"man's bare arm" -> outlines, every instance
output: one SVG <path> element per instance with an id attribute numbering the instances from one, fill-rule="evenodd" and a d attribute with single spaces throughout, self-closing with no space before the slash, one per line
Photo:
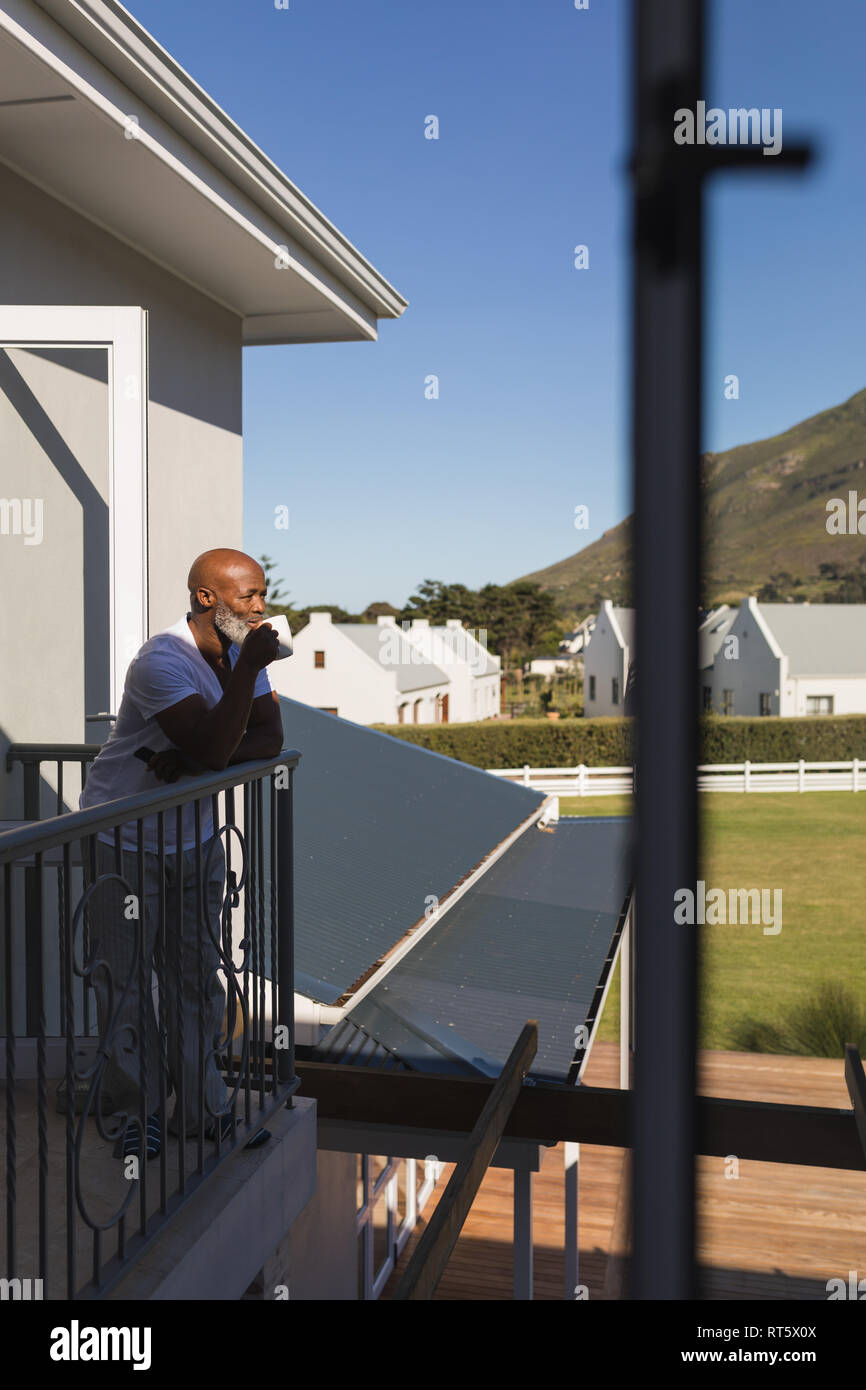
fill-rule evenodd
<path id="1" fill-rule="evenodd" d="M 171 742 L 193 761 L 213 770 L 224 770 L 232 759 L 244 737 L 250 717 L 256 681 L 259 671 L 275 657 L 277 648 L 276 633 L 270 628 L 260 628 L 251 632 L 245 641 L 225 688 L 222 699 L 209 710 L 202 696 L 192 695 L 156 715 L 160 727 Z M 246 758 L 269 755 L 247 753 Z"/>
<path id="2" fill-rule="evenodd" d="M 245 761 L 276 756 L 282 747 L 284 739 L 278 696 L 272 690 L 269 694 L 260 696 L 253 700 L 247 729 L 229 761 L 229 765 Z"/>

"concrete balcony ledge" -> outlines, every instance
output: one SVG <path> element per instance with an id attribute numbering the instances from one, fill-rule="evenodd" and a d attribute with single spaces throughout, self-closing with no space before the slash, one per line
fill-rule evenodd
<path id="1" fill-rule="evenodd" d="M 226 1159 L 181 1210 L 108 1297 L 112 1300 L 240 1300 L 316 1191 L 316 1101 L 296 1094 L 292 1110 L 281 1108 L 266 1123 L 273 1137 L 261 1150 L 239 1150 Z"/>

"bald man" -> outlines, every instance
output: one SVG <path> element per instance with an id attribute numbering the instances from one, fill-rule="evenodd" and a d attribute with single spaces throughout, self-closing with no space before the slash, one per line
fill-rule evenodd
<path id="1" fill-rule="evenodd" d="M 110 969 L 114 991 L 114 1019 L 108 1020 L 109 1000 L 105 969 L 93 974 L 102 1042 L 110 1046 L 102 1083 L 116 1114 L 129 1117 L 115 1147 L 116 1158 L 159 1154 L 163 1124 L 159 1114 L 161 1047 L 150 996 L 150 961 L 154 962 L 167 1003 L 165 1050 L 169 1082 L 177 1093 L 182 1081 L 187 1135 L 197 1133 L 200 1091 L 203 1082 L 206 1132 L 212 1137 L 214 1118 L 227 1108 L 227 1091 L 214 1057 L 223 1025 L 225 1001 L 217 949 L 225 890 L 225 857 L 220 837 L 214 835 L 210 796 L 200 801 L 202 864 L 211 930 L 197 912 L 195 802 L 183 808 L 181 846 L 176 845 L 176 811 L 164 812 L 164 873 L 160 873 L 158 817 L 143 817 L 144 907 L 141 922 L 128 919 L 127 891 L 138 892 L 137 821 L 122 828 L 122 874 L 125 884 L 114 877 L 95 889 L 89 903 L 93 952 Z M 190 609 L 175 625 L 147 640 L 129 665 L 116 725 L 91 767 L 79 804 L 83 808 L 154 788 L 159 781 L 174 782 L 182 773 L 221 770 L 234 763 L 277 756 L 284 740 L 278 700 L 265 669 L 278 653 L 277 633 L 266 622 L 266 579 L 260 564 L 240 550 L 212 549 L 195 559 L 188 575 Z M 139 924 L 146 966 L 146 1042 L 143 1059 L 137 1042 L 139 1027 L 138 973 L 133 973 Z M 101 832 L 94 847 L 96 875 L 116 873 L 113 835 Z M 165 884 L 166 964 L 154 959 L 161 886 Z M 177 914 L 177 890 L 183 876 L 182 952 Z M 199 1015 L 204 1011 L 204 1063 L 199 1059 Z M 176 1133 L 180 1123 L 178 1098 L 168 1128 Z M 90 848 L 85 842 L 83 858 L 91 882 Z M 142 1095 L 147 1119 L 144 1146 L 141 1134 Z M 247 1146 L 262 1142 L 268 1132 L 258 1131 Z M 142 747 L 152 750 L 148 760 L 135 756 Z M 132 973 L 126 999 L 119 998 Z"/>

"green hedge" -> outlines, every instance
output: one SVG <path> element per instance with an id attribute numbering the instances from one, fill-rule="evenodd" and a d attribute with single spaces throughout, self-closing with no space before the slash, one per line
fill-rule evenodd
<path id="1" fill-rule="evenodd" d="M 444 725 L 376 725 L 386 733 L 482 768 L 573 767 L 581 763 L 593 767 L 629 765 L 632 760 L 631 723 L 623 718 L 611 718 L 550 720 L 533 718 Z M 850 760 L 855 757 L 866 760 L 866 715 L 805 718 L 755 718 L 708 716 L 701 720 L 702 741 L 701 762 L 708 763 L 773 762 Z"/>

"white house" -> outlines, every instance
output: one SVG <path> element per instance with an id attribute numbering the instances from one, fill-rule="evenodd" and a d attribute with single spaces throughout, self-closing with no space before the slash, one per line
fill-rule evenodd
<path id="1" fill-rule="evenodd" d="M 584 712 L 586 717 L 623 714 L 623 700 L 633 648 L 634 609 L 613 606 L 610 600 L 604 599 L 591 636 L 585 649 L 584 666 Z"/>
<path id="2" fill-rule="evenodd" d="M 866 713 L 866 604 L 764 604 L 752 596 L 743 599 L 714 657 L 709 684 L 708 706 L 722 714 L 751 716 L 766 715 L 797 716 Z"/>
<path id="3" fill-rule="evenodd" d="M 584 704 L 586 717 L 623 714 L 623 695 L 634 654 L 635 609 L 616 607 L 605 599 L 586 646 L 584 677 Z M 714 660 L 737 615 L 737 610 L 721 605 L 705 614 L 698 628 L 698 680 L 701 708 L 705 710 L 712 708 L 712 673 Z"/>
<path id="4" fill-rule="evenodd" d="M 330 612 L 312 612 L 308 623 L 294 638 L 294 655 L 269 667 L 272 683 L 278 693 L 323 711 L 360 724 L 433 723 L 450 721 L 450 677 L 424 654 L 390 618 L 375 624 L 334 623 Z"/>
<path id="5" fill-rule="evenodd" d="M 376 623 L 334 623 L 330 612 L 313 612 L 308 623 L 294 638 L 294 656 L 269 668 L 277 693 L 357 723 L 372 724 L 464 722 L 498 716 L 500 705 L 500 658 L 490 654 L 474 633 L 454 619 L 439 627 L 421 619 L 399 626 L 393 616 L 380 616 Z"/>
<path id="6" fill-rule="evenodd" d="M 459 619 L 450 619 L 443 625 L 431 625 L 427 619 L 413 619 L 410 626 L 403 626 L 402 630 L 412 645 L 447 673 L 450 681 L 449 692 L 448 718 L 450 722 L 464 722 L 495 717 L 500 713 L 501 689 L 501 658 L 490 653 L 472 630 L 464 627 Z M 396 623 L 394 618 L 379 618 L 379 624 Z"/>

